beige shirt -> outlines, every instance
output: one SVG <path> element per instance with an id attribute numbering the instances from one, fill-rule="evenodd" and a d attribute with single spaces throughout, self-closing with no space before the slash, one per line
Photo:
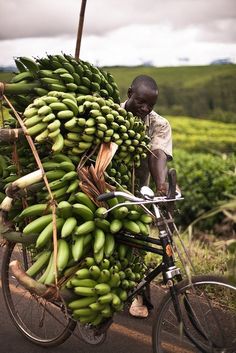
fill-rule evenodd
<path id="1" fill-rule="evenodd" d="M 166 156 L 167 154 L 169 160 L 172 159 L 172 133 L 170 124 L 167 119 L 166 119 L 155 112 L 156 111 L 151 111 L 145 118 L 144 122 L 147 127 L 147 134 L 150 138 L 150 150 L 153 151 L 157 149 L 159 149 L 166 153 Z M 122 103 L 121 102 L 121 107 L 125 109 L 125 104 L 126 102 Z"/>

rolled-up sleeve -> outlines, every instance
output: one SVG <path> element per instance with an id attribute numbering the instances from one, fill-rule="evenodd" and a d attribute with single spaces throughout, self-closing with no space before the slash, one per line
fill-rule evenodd
<path id="1" fill-rule="evenodd" d="M 166 119 L 158 115 L 157 116 L 151 117 L 150 121 L 149 132 L 149 136 L 151 140 L 150 143 L 150 147 L 151 151 L 153 151 L 157 149 L 159 149 L 166 153 L 168 157 L 168 159 L 172 159 L 172 132 L 170 124 Z"/>

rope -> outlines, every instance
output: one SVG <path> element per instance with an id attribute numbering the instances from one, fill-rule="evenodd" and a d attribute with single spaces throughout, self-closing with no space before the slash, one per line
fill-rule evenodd
<path id="1" fill-rule="evenodd" d="M 0 82 L 0 107 L 2 120 L 1 122 L 1 127 L 0 125 L 1 129 L 4 125 L 4 121 L 3 106 L 2 101 L 5 87 L 4 83 Z"/>
<path id="2" fill-rule="evenodd" d="M 58 279 L 57 258 L 57 252 L 58 248 L 57 243 L 57 238 L 56 217 L 56 201 L 54 198 L 49 185 L 47 177 L 44 170 L 43 166 L 36 148 L 31 137 L 27 134 L 27 130 L 20 116 L 15 109 L 11 103 L 3 93 L 3 97 L 9 106 L 12 110 L 20 125 L 27 140 L 29 144 L 37 164 L 42 173 L 45 184 L 51 199 L 49 202 L 52 208 L 53 236 L 54 258 L 55 285 L 56 284 L 57 286 Z M 0 81 L 0 91 L 2 88 L 1 82 Z"/>
<path id="3" fill-rule="evenodd" d="M 145 147 L 149 153 L 153 155 L 157 160 L 158 158 L 152 151 L 148 146 L 145 146 Z"/>
<path id="4" fill-rule="evenodd" d="M 132 171 L 132 187 L 131 185 L 132 189 L 132 193 L 134 196 L 135 186 L 135 166 L 133 162 Z"/>

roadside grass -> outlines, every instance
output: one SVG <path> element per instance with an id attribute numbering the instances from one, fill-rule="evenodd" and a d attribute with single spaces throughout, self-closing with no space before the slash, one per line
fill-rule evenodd
<path id="1" fill-rule="evenodd" d="M 219 275 L 229 277 L 231 269 L 230 265 L 232 262 L 232 255 L 227 249 L 225 245 L 215 240 L 213 235 L 206 237 L 207 240 L 202 240 L 197 238 L 197 236 L 193 236 L 189 234 L 185 233 L 180 235 L 180 239 L 176 234 L 174 237 L 174 243 L 177 250 L 175 252 L 176 262 L 176 266 L 179 267 L 184 275 L 185 276 L 190 273 L 191 275 L 210 274 Z M 148 252 L 145 258 L 148 267 L 153 267 L 162 260 L 161 259 L 160 255 L 149 253 Z M 183 246 L 183 244 L 187 252 L 187 257 L 186 255 Z M 193 264 L 193 268 L 188 260 L 189 258 L 192 264 Z M 182 264 L 180 258 L 184 259 Z M 156 279 L 159 281 L 159 278 Z"/>
<path id="2" fill-rule="evenodd" d="M 227 278 L 233 286 L 236 286 L 236 253 L 232 254 L 228 249 L 227 245 L 227 241 L 218 241 L 213 240 L 214 236 L 206 237 L 207 242 L 201 240 L 193 237 L 186 233 L 180 235 L 180 240 L 178 236 L 174 236 L 174 243 L 176 248 L 178 249 L 178 254 L 175 250 L 176 258 L 176 266 L 179 267 L 184 278 L 190 278 L 194 275 L 217 275 Z M 221 293 L 214 287 L 209 286 L 205 288 L 208 298 L 216 299 L 216 303 L 224 308 L 226 308 L 235 311 L 236 307 L 235 296 L 235 291 L 229 290 L 226 288 L 221 288 Z M 150 268 L 154 268 L 161 261 L 161 257 L 155 254 L 148 253 L 145 258 L 147 266 Z M 182 241 L 187 252 L 193 266 L 193 270 L 188 260 L 186 262 L 186 255 L 183 256 L 184 253 L 182 245 Z M 153 282 L 162 286 L 162 277 L 157 277 Z M 180 261 L 179 252 L 184 259 L 183 263 Z"/>

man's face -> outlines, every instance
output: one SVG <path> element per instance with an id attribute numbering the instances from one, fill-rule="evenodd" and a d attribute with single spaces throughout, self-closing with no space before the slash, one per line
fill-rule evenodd
<path id="1" fill-rule="evenodd" d="M 144 86 L 139 86 L 139 87 L 134 90 L 135 89 L 129 89 L 128 94 L 128 99 L 125 106 L 126 110 L 131 112 L 135 115 L 139 117 L 143 120 L 144 120 L 147 115 L 153 110 L 153 108 L 157 101 L 158 92 L 150 89 L 148 87 Z"/>

